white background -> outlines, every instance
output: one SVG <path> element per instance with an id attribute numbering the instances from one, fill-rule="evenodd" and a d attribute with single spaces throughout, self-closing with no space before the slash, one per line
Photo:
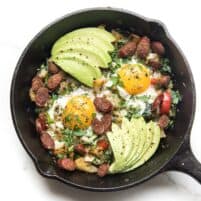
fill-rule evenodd
<path id="1" fill-rule="evenodd" d="M 184 174 L 180 173 L 167 173 L 160 175 L 149 181 L 139 186 L 125 191 L 109 193 L 92 193 L 75 189 L 54 181 L 43 178 L 37 172 L 32 162 L 18 140 L 12 124 L 10 113 L 9 100 L 10 85 L 13 72 L 17 61 L 24 48 L 36 33 L 46 25 L 57 18 L 62 16 L 72 11 L 87 7 L 106 6 L 111 6 L 129 9 L 147 17 L 158 19 L 166 24 L 170 33 L 182 49 L 188 60 L 192 69 L 196 83 L 197 91 L 197 111 L 191 137 L 192 148 L 197 158 L 201 161 L 201 136 L 199 123 L 201 118 L 201 88 L 200 84 L 201 68 L 201 26 L 200 22 L 201 16 L 199 1 L 170 1 L 154 0 L 150 1 L 140 0 L 98 0 L 34 0 L 30 1 L 26 0 L 18 0 L 14 1 L 8 0 L 0 3 L 0 101 L 0 129 L 1 133 L 0 148 L 1 157 L 0 172 L 0 200 L 16 200 L 59 201 L 63 200 L 68 201 L 84 201 L 93 200 L 97 201 L 102 200 L 118 201 L 122 200 L 126 201 L 130 200 L 143 201 L 147 200 L 152 201 L 160 200 L 167 201 L 177 200 L 178 201 L 201 201 L 201 187 L 195 180 Z"/>

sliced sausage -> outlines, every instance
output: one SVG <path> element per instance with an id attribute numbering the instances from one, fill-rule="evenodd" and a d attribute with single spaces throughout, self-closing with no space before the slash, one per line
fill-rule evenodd
<path id="1" fill-rule="evenodd" d="M 105 164 L 107 163 L 100 165 L 97 172 L 98 176 L 103 177 L 108 173 L 109 168 L 109 164 Z"/>
<path id="2" fill-rule="evenodd" d="M 41 133 L 47 129 L 47 127 L 46 117 L 45 113 L 40 112 L 38 117 L 35 121 L 35 123 L 36 129 L 39 134 L 43 134 Z"/>
<path id="3" fill-rule="evenodd" d="M 36 93 L 35 100 L 36 105 L 40 107 L 44 107 L 47 102 L 49 98 L 49 93 L 47 88 L 43 87 L 42 87 L 38 89 Z"/>
<path id="4" fill-rule="evenodd" d="M 74 146 L 74 148 L 75 152 L 76 152 L 81 155 L 83 155 L 87 153 L 87 152 L 83 144 L 78 144 Z"/>
<path id="5" fill-rule="evenodd" d="M 118 52 L 118 56 L 124 58 L 122 57 L 126 57 L 134 55 L 136 48 L 136 42 L 132 41 L 128 41 L 127 43 L 120 48 Z"/>
<path id="6" fill-rule="evenodd" d="M 157 78 L 152 78 L 151 80 L 151 84 L 156 85 L 163 87 L 166 87 L 167 88 L 170 82 L 170 76 L 166 75 L 168 76 L 164 75 L 166 76 L 162 76 Z"/>
<path id="7" fill-rule="evenodd" d="M 160 116 L 159 120 L 158 121 L 158 125 L 161 126 L 159 127 L 163 129 L 167 127 L 169 123 L 169 117 L 168 116 L 164 114 L 165 115 Z"/>
<path id="8" fill-rule="evenodd" d="M 106 114 L 101 118 L 103 119 L 99 120 L 96 117 L 93 121 L 92 124 L 92 128 L 94 132 L 98 135 L 101 135 L 105 133 L 110 130 L 111 130 L 112 120 L 112 115 L 110 114 Z"/>
<path id="9" fill-rule="evenodd" d="M 46 122 L 43 120 L 39 118 L 38 117 L 35 121 L 35 123 L 36 129 L 39 134 L 43 134 L 41 133 L 47 129 L 47 127 Z"/>
<path id="10" fill-rule="evenodd" d="M 162 43 L 158 41 L 155 41 L 151 43 L 151 48 L 153 52 L 159 54 L 160 56 L 164 55 L 165 51 L 165 49 Z"/>
<path id="11" fill-rule="evenodd" d="M 44 112 L 40 112 L 38 116 L 39 118 L 45 122 L 46 122 L 47 118 L 46 114 Z"/>
<path id="12" fill-rule="evenodd" d="M 58 67 L 54 62 L 50 61 L 48 61 L 48 71 L 53 74 L 55 74 L 59 72 L 59 68 Z"/>
<path id="13" fill-rule="evenodd" d="M 58 74 L 55 74 L 49 77 L 47 84 L 47 87 L 51 90 L 53 90 L 57 88 L 61 82 L 63 78 L 63 75 L 60 73 L 56 73 Z"/>
<path id="14" fill-rule="evenodd" d="M 98 110 L 100 112 L 107 113 L 112 111 L 113 110 L 113 106 L 111 102 L 105 98 L 101 97 L 96 97 L 94 100 L 94 104 L 96 108 L 96 110 Z"/>
<path id="15" fill-rule="evenodd" d="M 112 120 L 112 115 L 110 114 L 105 114 L 102 118 L 101 120 L 104 125 L 104 132 L 106 132 L 110 130 L 111 130 Z"/>
<path id="16" fill-rule="evenodd" d="M 38 89 L 44 86 L 44 84 L 41 78 L 37 76 L 35 76 L 32 80 L 32 84 L 31 89 L 32 87 L 33 92 L 37 92 Z"/>
<path id="17" fill-rule="evenodd" d="M 96 133 L 97 135 L 101 135 L 104 134 L 105 130 L 104 125 L 101 121 L 96 118 L 94 120 L 93 118 L 92 124 L 92 128 L 95 134 Z"/>
<path id="18" fill-rule="evenodd" d="M 40 137 L 41 142 L 44 148 L 51 150 L 54 149 L 54 145 L 55 147 L 54 142 L 54 141 L 50 135 L 46 132 L 42 132 L 41 136 Z"/>
<path id="19" fill-rule="evenodd" d="M 59 159 L 57 162 L 58 166 L 63 169 L 69 171 L 74 171 L 76 167 L 75 164 L 75 163 L 72 159 L 68 158 L 62 158 L 64 159 Z"/>
<path id="20" fill-rule="evenodd" d="M 142 37 L 137 46 L 136 53 L 139 58 L 144 59 L 146 58 L 150 50 L 150 39 L 148 37 L 144 36 L 145 37 Z"/>

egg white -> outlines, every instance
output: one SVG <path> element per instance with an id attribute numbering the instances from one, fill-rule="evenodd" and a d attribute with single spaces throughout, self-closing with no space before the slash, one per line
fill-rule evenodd
<path id="1" fill-rule="evenodd" d="M 129 108 L 129 107 L 136 108 L 140 108 L 139 114 L 143 114 L 146 108 L 146 104 L 143 100 L 132 98 L 134 97 L 149 96 L 149 98 L 148 103 L 151 104 L 153 103 L 155 99 L 158 95 L 159 92 L 153 87 L 155 86 L 150 85 L 148 89 L 145 91 L 137 95 L 133 96 L 132 96 L 123 88 L 119 86 L 117 86 L 117 88 L 118 92 L 122 99 L 124 99 L 126 102 L 126 107 Z M 123 114 L 126 115 L 124 110 Z"/>

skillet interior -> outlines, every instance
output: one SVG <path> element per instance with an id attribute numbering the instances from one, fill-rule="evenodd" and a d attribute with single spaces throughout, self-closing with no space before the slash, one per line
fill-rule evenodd
<path id="1" fill-rule="evenodd" d="M 38 169 L 42 175 L 58 178 L 63 181 L 86 189 L 95 190 L 115 190 L 128 187 L 143 181 L 155 174 L 173 157 L 182 143 L 185 135 L 189 135 L 189 130 L 191 126 L 191 119 L 193 118 L 195 97 L 194 85 L 191 73 L 187 64 L 179 51 L 169 38 L 160 24 L 156 22 L 149 21 L 126 12 L 110 9 L 96 9 L 79 12 L 63 18 L 47 27 L 38 34 L 27 47 L 21 57 L 15 70 L 11 90 L 11 107 L 14 123 L 19 137 L 22 143 L 34 161 Z M 39 141 L 38 135 L 35 130 L 34 121 L 35 117 L 34 112 L 34 105 L 29 101 L 28 91 L 30 86 L 31 80 L 35 73 L 37 68 L 49 55 L 52 44 L 61 36 L 67 32 L 77 28 L 89 26 L 96 26 L 100 24 L 105 24 L 111 27 L 120 27 L 124 29 L 130 29 L 141 35 L 146 35 L 153 40 L 160 40 L 165 46 L 167 55 L 170 59 L 173 70 L 175 75 L 176 85 L 183 97 L 182 101 L 179 105 L 175 128 L 168 132 L 168 137 L 162 143 L 164 148 L 160 147 L 155 155 L 143 166 L 129 173 L 114 175 L 110 175 L 104 178 L 99 178 L 95 175 L 91 175 L 79 172 L 69 173 L 59 169 L 55 166 L 50 155 L 44 150 Z"/>

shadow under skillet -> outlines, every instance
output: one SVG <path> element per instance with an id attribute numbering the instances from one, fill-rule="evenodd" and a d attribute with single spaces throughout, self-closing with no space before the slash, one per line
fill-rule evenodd
<path id="1" fill-rule="evenodd" d="M 108 192 L 96 192 L 86 191 L 81 189 L 77 189 L 66 185 L 56 180 L 51 180 L 45 179 L 45 183 L 46 182 L 50 192 L 56 195 L 62 199 L 69 199 L 75 201 L 87 201 L 91 200 L 98 201 L 112 201 L 110 200 L 121 201 L 126 199 L 124 198 L 130 199 L 129 198 L 133 200 L 140 195 L 142 195 L 151 191 L 153 192 L 154 189 L 160 188 L 166 188 L 170 187 L 174 184 L 173 183 L 169 181 L 167 175 L 163 174 L 161 174 L 151 180 L 147 182 L 142 185 L 139 185 L 134 188 L 127 189 L 122 191 Z"/>

